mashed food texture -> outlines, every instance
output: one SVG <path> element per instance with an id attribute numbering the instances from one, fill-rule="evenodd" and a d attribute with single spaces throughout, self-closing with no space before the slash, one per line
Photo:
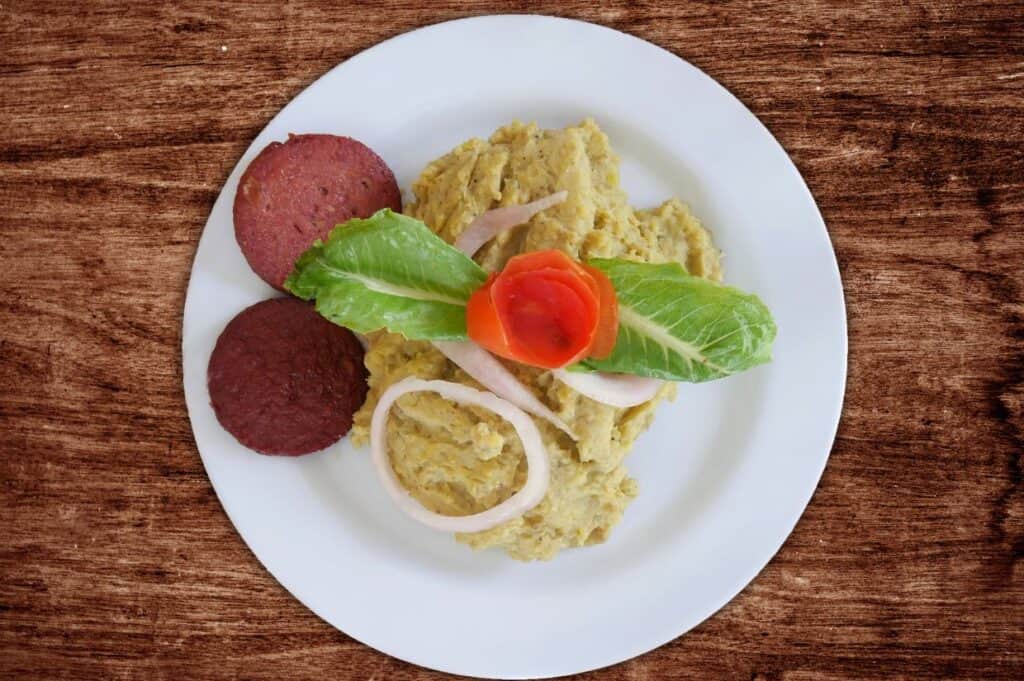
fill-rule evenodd
<path id="1" fill-rule="evenodd" d="M 489 140 L 471 139 L 427 166 L 413 186 L 414 200 L 404 212 L 419 219 L 447 241 L 452 243 L 474 218 L 493 208 L 524 203 L 567 189 L 567 200 L 487 243 L 474 258 L 488 271 L 499 270 L 513 254 L 544 249 L 560 249 L 575 259 L 616 257 L 655 263 L 678 261 L 693 275 L 721 280 L 720 254 L 706 231 L 683 203 L 673 198 L 650 210 L 632 209 L 619 185 L 618 162 L 605 134 L 589 119 L 577 126 L 550 131 L 516 122 L 498 129 Z M 457 540 L 476 548 L 499 547 L 518 560 L 549 559 L 562 549 L 604 542 L 639 489 L 629 476 L 623 462 L 637 437 L 650 425 L 657 403 L 675 395 L 674 384 L 667 384 L 652 401 L 628 409 L 614 408 L 586 398 L 555 379 L 550 372 L 506 361 L 508 368 L 574 430 L 576 441 L 544 420 L 536 419 L 551 461 L 551 483 L 545 499 L 525 515 L 484 532 L 456 535 Z M 387 443 L 393 467 L 405 488 L 428 509 L 448 515 L 466 515 L 486 510 L 511 496 L 527 478 L 522 448 L 511 426 L 487 410 L 456 405 L 432 393 L 415 393 L 401 398 L 392 410 L 387 430 Z M 366 444 L 370 419 L 380 393 L 406 376 L 454 381 L 481 388 L 428 342 L 408 341 L 396 334 L 379 333 L 372 336 L 365 359 L 370 388 L 366 401 L 355 417 L 354 441 Z"/>

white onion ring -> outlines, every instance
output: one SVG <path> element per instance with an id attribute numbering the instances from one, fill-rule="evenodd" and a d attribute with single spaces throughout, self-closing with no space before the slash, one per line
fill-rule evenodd
<path id="1" fill-rule="evenodd" d="M 547 407 L 498 360 L 489 352 L 474 342 L 434 341 L 434 346 L 449 359 L 482 385 L 497 395 L 523 410 L 551 423 L 574 439 L 578 439 L 566 423 Z"/>
<path id="2" fill-rule="evenodd" d="M 653 399 L 664 383 L 660 380 L 646 377 L 624 374 L 573 372 L 560 368 L 552 371 L 554 376 L 574 390 L 594 400 L 614 407 L 623 408 L 635 406 Z"/>
<path id="3" fill-rule="evenodd" d="M 491 393 L 479 391 L 461 384 L 438 380 L 426 380 L 409 377 L 390 386 L 380 397 L 372 416 L 370 430 L 372 458 L 380 481 L 396 505 L 415 520 L 440 531 L 471 533 L 486 530 L 520 516 L 534 507 L 544 498 L 548 488 L 550 476 L 550 464 L 538 429 L 527 414 L 509 402 Z M 473 404 L 491 410 L 511 423 L 521 440 L 528 467 L 527 480 L 521 489 L 505 501 L 483 512 L 465 516 L 448 516 L 432 512 L 415 500 L 401 484 L 391 465 L 387 450 L 385 431 L 388 413 L 396 400 L 404 394 L 422 391 L 436 392 L 443 397 L 462 404 Z"/>
<path id="4" fill-rule="evenodd" d="M 471 257 L 487 242 L 502 232 L 529 221 L 537 213 L 561 203 L 567 198 L 568 192 L 563 190 L 556 193 L 526 204 L 503 207 L 487 211 L 474 219 L 456 239 L 454 246 Z"/>

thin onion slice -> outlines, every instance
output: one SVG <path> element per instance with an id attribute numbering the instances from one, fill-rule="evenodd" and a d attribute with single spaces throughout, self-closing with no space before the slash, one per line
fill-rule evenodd
<path id="1" fill-rule="evenodd" d="M 569 194 L 563 190 L 556 193 L 526 204 L 503 207 L 487 211 L 473 220 L 455 241 L 454 246 L 471 257 L 487 242 L 502 232 L 526 222 L 539 212 L 564 202 Z"/>
<path id="2" fill-rule="evenodd" d="M 554 376 L 574 390 L 594 400 L 614 407 L 623 408 L 635 406 L 653 399 L 665 381 L 646 377 L 624 374 L 572 372 L 562 368 L 553 370 Z"/>
<path id="3" fill-rule="evenodd" d="M 470 533 L 484 531 L 522 515 L 538 504 L 547 492 L 550 476 L 549 460 L 538 429 L 527 414 L 509 402 L 492 393 L 482 392 L 461 384 L 439 380 L 426 380 L 409 377 L 390 386 L 381 396 L 372 415 L 370 430 L 372 458 L 380 481 L 396 505 L 415 520 L 440 531 Z M 521 440 L 528 467 L 527 480 L 522 488 L 505 501 L 483 512 L 465 516 L 448 516 L 432 512 L 415 500 L 401 484 L 391 465 L 387 452 L 386 433 L 387 416 L 394 402 L 404 394 L 425 391 L 436 392 L 443 397 L 461 404 L 472 404 L 491 410 L 511 423 Z"/>
<path id="4" fill-rule="evenodd" d="M 452 341 L 435 341 L 433 345 L 449 359 L 482 385 L 500 397 L 525 411 L 550 422 L 574 439 L 578 439 L 568 425 L 546 406 L 499 361 L 493 355 L 473 341 L 456 342 Z"/>

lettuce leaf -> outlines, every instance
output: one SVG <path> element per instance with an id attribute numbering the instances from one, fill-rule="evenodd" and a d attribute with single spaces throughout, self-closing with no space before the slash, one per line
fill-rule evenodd
<path id="1" fill-rule="evenodd" d="M 776 327 L 768 309 L 757 296 L 690 275 L 677 263 L 655 265 L 614 259 L 595 259 L 588 262 L 607 274 L 615 288 L 619 304 L 620 326 L 616 344 L 611 355 L 603 360 L 587 359 L 581 367 L 601 371 L 633 374 L 676 381 L 701 382 L 724 377 L 770 361 Z"/>
<path id="2" fill-rule="evenodd" d="M 335 228 L 324 242 L 318 241 L 299 258 L 284 287 L 305 301 L 315 299 L 318 312 L 333 322 L 363 333 L 384 329 L 418 340 L 466 340 L 465 306 L 471 294 L 485 282 L 487 275 L 474 261 L 440 238 L 418 220 L 384 209 L 367 219 L 355 219 Z M 588 359 L 569 369 L 625 373 L 677 381 L 702 382 L 727 376 L 769 361 L 776 328 L 768 309 L 756 296 L 688 274 L 678 263 L 656 265 L 613 259 L 593 259 L 589 263 L 605 272 L 611 280 L 619 301 L 620 329 L 612 355 L 602 360 Z"/>
<path id="3" fill-rule="evenodd" d="M 305 300 L 315 299 L 317 311 L 332 322 L 363 333 L 385 328 L 411 339 L 430 340 L 466 340 L 465 304 L 472 293 L 484 283 L 487 275 L 475 262 L 437 236 L 418 220 L 384 209 L 365 219 L 354 219 L 334 228 L 325 242 L 318 241 L 299 258 L 284 285 L 288 291 Z"/>

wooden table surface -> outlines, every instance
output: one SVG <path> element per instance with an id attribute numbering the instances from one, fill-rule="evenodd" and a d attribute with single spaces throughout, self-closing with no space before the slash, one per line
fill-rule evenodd
<path id="1" fill-rule="evenodd" d="M 283 105 L 330 67 L 391 36 L 437 21 L 510 9 L 510 4 L 477 2 L 321 4 L 266 2 L 171 4 L 0 0 L 0 531 L 0 678 L 83 679 L 442 678 L 366 648 L 318 619 L 277 585 L 240 540 L 214 495 L 194 445 L 181 389 L 180 328 L 185 289 L 197 241 L 218 191 L 248 143 Z M 1024 4 L 944 2 L 657 3 L 620 2 L 517 2 L 514 10 L 581 17 L 635 34 L 683 56 L 734 92 L 776 135 L 803 173 L 829 225 L 845 284 L 850 324 L 849 382 L 845 409 L 831 460 L 811 504 L 781 552 L 744 592 L 697 629 L 652 653 L 592 675 L 593 679 L 1024 679 Z"/>

